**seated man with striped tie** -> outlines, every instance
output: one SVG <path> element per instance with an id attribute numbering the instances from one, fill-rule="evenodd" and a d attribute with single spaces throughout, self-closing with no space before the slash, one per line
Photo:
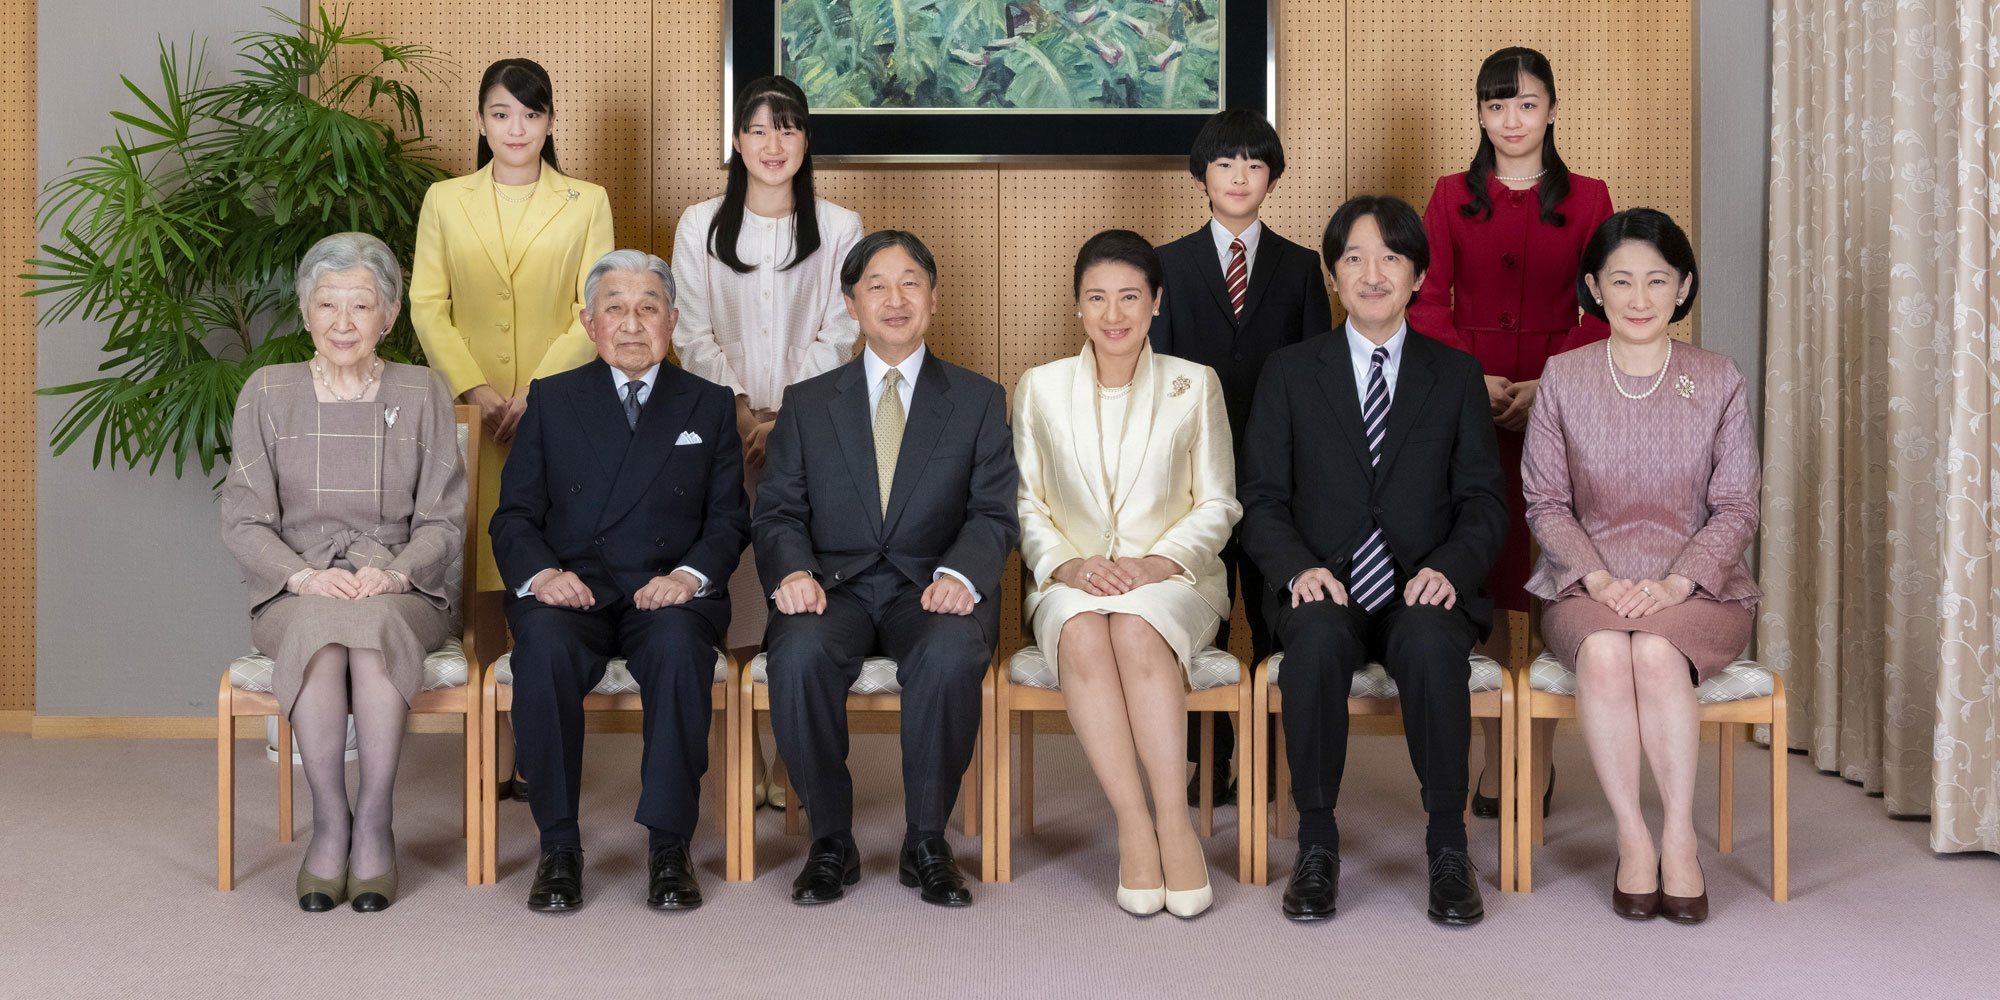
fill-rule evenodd
<path id="1" fill-rule="evenodd" d="M 1429 265 L 1425 230 L 1415 210 L 1395 197 L 1359 196 L 1342 205 L 1327 225 L 1322 249 L 1349 317 L 1341 328 L 1274 352 L 1260 379 L 1244 438 L 1239 469 L 1242 546 L 1267 581 L 1266 611 L 1284 658 L 1278 680 L 1294 799 L 1300 811 L 1298 859 L 1283 898 L 1282 911 L 1293 920 L 1323 920 L 1336 912 L 1340 842 L 1334 812 L 1346 757 L 1348 695 L 1353 674 L 1371 661 L 1382 663 L 1399 688 L 1408 748 L 1429 817 L 1426 842 L 1430 883 L 1428 915 L 1440 923 L 1471 924 L 1484 915 L 1462 816 L 1468 793 L 1469 653 L 1489 629 L 1491 603 L 1480 587 L 1502 544 L 1506 518 L 1502 476 L 1484 381 L 1477 360 L 1407 328 L 1404 314 Z"/>
<path id="2" fill-rule="evenodd" d="M 933 905 L 964 906 L 972 899 L 943 833 L 980 728 L 982 679 L 997 644 L 1002 570 L 1019 537 L 1016 509 L 1017 473 L 1003 390 L 995 382 L 937 357 L 923 341 L 938 304 L 936 260 L 916 235 L 885 229 L 858 240 L 840 267 L 844 303 L 860 327 L 866 347 L 853 362 L 788 387 L 771 433 L 752 526 L 759 577 L 776 605 L 765 640 L 773 731 L 812 827 L 812 840 L 791 896 L 801 906 L 832 902 L 860 877 L 859 851 L 852 834 L 853 786 L 849 771 L 846 699 L 868 656 L 884 655 L 897 662 L 906 829 L 899 867 L 900 881 Z"/>

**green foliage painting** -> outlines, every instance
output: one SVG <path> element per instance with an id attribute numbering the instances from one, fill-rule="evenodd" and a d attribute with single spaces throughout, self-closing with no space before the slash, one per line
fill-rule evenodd
<path id="1" fill-rule="evenodd" d="M 780 71 L 803 87 L 815 111 L 849 109 L 983 110 L 1141 109 L 1198 111 L 1217 108 L 1221 70 L 1223 0 L 780 0 Z"/>

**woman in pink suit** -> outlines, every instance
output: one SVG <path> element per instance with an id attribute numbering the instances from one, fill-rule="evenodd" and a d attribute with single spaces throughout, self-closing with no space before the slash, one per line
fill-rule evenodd
<path id="1" fill-rule="evenodd" d="M 1522 473 L 1528 521 L 1543 550 L 1527 589 L 1548 602 L 1542 622 L 1549 652 L 1577 674 L 1577 714 L 1593 763 L 1616 820 L 1619 852 L 1612 897 L 1615 912 L 1635 920 L 1660 915 L 1688 924 L 1705 919 L 1708 906 L 1692 818 L 1700 730 L 1695 687 L 1740 655 L 1749 641 L 1759 592 L 1743 559 L 1758 525 L 1759 462 L 1742 377 L 1730 358 L 1672 341 L 1667 326 L 1689 313 L 1696 289 L 1695 257 L 1685 233 L 1662 212 L 1631 208 L 1600 225 L 1584 252 L 1579 284 L 1584 309 L 1609 321 L 1610 339 L 1562 354 L 1548 361 L 1528 427 Z M 1657 848 L 1640 806 L 1641 753 L 1649 763 L 1665 809 Z"/>

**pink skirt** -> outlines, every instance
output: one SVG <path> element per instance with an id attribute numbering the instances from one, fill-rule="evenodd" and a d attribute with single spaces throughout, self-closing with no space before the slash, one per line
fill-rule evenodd
<path id="1" fill-rule="evenodd" d="M 1607 606 L 1581 594 L 1558 599 L 1544 607 L 1542 629 L 1549 652 L 1571 671 L 1575 671 L 1578 650 L 1587 636 L 1599 630 L 1657 635 L 1673 644 L 1690 661 L 1695 685 L 1701 684 L 1743 655 L 1749 643 L 1754 622 L 1755 607 L 1697 597 L 1644 618 L 1622 619 Z"/>

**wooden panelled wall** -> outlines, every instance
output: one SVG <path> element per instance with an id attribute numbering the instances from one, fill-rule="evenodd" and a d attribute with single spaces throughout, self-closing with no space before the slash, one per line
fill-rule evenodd
<path id="1" fill-rule="evenodd" d="M 1272 228 L 1312 247 L 1333 208 L 1349 194 L 1394 192 L 1421 208 L 1439 174 L 1464 169 L 1477 142 L 1472 86 L 1480 61 L 1500 45 L 1525 44 L 1549 54 L 1558 73 L 1558 145 L 1573 170 L 1607 180 L 1616 206 L 1657 206 L 1693 228 L 1693 29 L 1691 0 L 1521 0 L 1503 5 L 1475 0 L 1279 0 L 1279 121 L 1289 166 L 1265 207 Z M 533 0 L 352 0 L 352 26 L 437 48 L 458 62 L 459 79 L 420 85 L 431 131 L 454 171 L 471 169 L 477 75 L 491 59 L 525 55 L 547 66 L 556 83 L 556 143 L 565 170 L 610 188 L 618 243 L 668 255 L 681 210 L 721 191 L 722 5 L 718 0 L 587 0 L 553 9 Z M 903 227 L 919 233 L 938 255 L 943 301 L 930 341 L 945 357 L 1011 385 L 1022 370 L 1077 351 L 1081 341 L 1069 288 L 1075 249 L 1093 231 L 1124 226 L 1159 242 L 1191 232 L 1208 217 L 1203 197 L 1182 169 L 876 168 L 821 170 L 820 194 L 860 212 L 868 228 Z"/>
<path id="2" fill-rule="evenodd" d="M 28 285 L 17 276 L 36 243 L 37 125 L 36 57 L 37 3 L 33 0 L 0 0 L 0 132 L 17 137 L 0 150 L 0 257 L 11 265 L 0 269 L 0 713 L 30 712 L 35 704 L 36 463 L 39 444 L 33 390 L 36 383 L 36 311 L 32 301 L 21 297 Z"/>

